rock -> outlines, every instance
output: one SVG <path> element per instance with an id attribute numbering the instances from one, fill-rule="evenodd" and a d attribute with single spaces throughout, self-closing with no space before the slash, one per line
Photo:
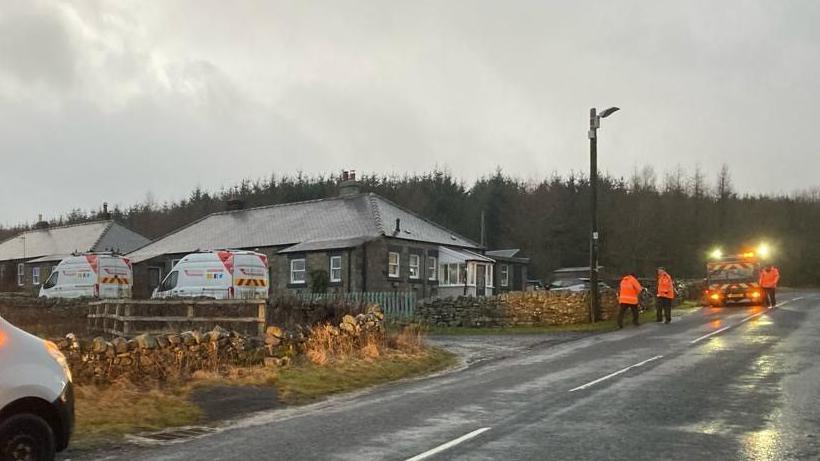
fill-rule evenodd
<path id="1" fill-rule="evenodd" d="M 95 337 L 92 341 L 92 352 L 97 354 L 101 354 L 105 352 L 109 344 L 104 338 L 100 337 Z"/>
<path id="2" fill-rule="evenodd" d="M 128 343 L 126 339 L 119 337 L 112 340 L 112 344 L 116 353 L 120 355 L 128 352 Z"/>
<path id="3" fill-rule="evenodd" d="M 149 334 L 142 334 L 133 339 L 138 343 L 139 348 L 144 349 L 155 349 L 157 346 L 157 341 L 155 337 Z"/>
<path id="4" fill-rule="evenodd" d="M 181 341 L 183 345 L 189 346 L 197 344 L 197 340 L 192 331 L 187 331 L 180 334 Z"/>

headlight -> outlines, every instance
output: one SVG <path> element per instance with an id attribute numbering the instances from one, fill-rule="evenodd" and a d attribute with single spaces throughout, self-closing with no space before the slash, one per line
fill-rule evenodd
<path id="1" fill-rule="evenodd" d="M 69 382 L 73 381 L 72 374 L 65 357 L 56 344 L 50 341 L 44 341 L 45 345 L 48 352 L 62 368 L 67 377 Z"/>

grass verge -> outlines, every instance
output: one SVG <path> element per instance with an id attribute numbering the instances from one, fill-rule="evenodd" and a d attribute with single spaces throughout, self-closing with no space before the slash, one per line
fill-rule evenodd
<path id="1" fill-rule="evenodd" d="M 455 364 L 458 360 L 453 354 L 437 348 L 425 348 L 411 354 L 395 351 L 383 354 L 377 358 L 352 358 L 335 361 L 322 366 L 305 360 L 281 369 L 260 367 L 234 369 L 226 376 L 211 374 L 197 374 L 192 381 L 181 384 L 170 384 L 142 389 L 131 383 L 119 383 L 103 388 L 91 386 L 77 386 L 76 399 L 77 427 L 71 449 L 89 449 L 118 440 L 126 434 L 172 427 L 193 425 L 202 421 L 202 411 L 189 398 L 191 391 L 200 387 L 217 386 L 275 386 L 282 404 L 304 404 L 332 394 L 357 390 L 401 379 L 420 376 L 445 369 Z"/>

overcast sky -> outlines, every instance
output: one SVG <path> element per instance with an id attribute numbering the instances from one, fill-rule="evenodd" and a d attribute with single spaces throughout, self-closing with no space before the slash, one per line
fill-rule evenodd
<path id="1" fill-rule="evenodd" d="M 442 166 L 468 182 L 499 167 L 524 179 L 588 169 L 586 129 L 589 107 L 621 106 L 622 111 L 604 121 L 599 142 L 601 168 L 615 175 L 629 175 L 637 165 L 652 164 L 660 173 L 677 165 L 689 170 L 700 164 L 711 180 L 722 162 L 729 164 L 737 189 L 749 192 L 789 192 L 818 185 L 817 112 L 820 106 L 820 2 L 811 0 L 675 1 L 340 1 L 114 1 L 53 2 L 0 0 L 0 224 L 32 223 L 40 212 L 50 218 L 76 207 L 97 208 L 104 200 L 126 206 L 151 196 L 160 201 L 183 198 L 196 185 L 215 190 L 241 180 L 295 172 L 328 173 L 347 168 L 375 172 L 422 172 Z"/>

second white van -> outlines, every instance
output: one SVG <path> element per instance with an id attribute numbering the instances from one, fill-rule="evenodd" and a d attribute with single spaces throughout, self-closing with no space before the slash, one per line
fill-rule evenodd
<path id="1" fill-rule="evenodd" d="M 175 265 L 152 295 L 154 299 L 182 297 L 198 297 L 214 299 L 264 299 L 268 297 L 268 260 L 264 254 L 250 251 L 223 250 L 188 254 Z"/>
<path id="2" fill-rule="evenodd" d="M 106 298 L 130 298 L 132 294 L 133 279 L 131 263 L 127 258 L 109 253 L 88 253 L 90 254 L 74 255 L 63 259 L 52 271 L 49 277 L 40 289 L 39 296 L 47 298 L 79 298 L 83 297 Z"/>

